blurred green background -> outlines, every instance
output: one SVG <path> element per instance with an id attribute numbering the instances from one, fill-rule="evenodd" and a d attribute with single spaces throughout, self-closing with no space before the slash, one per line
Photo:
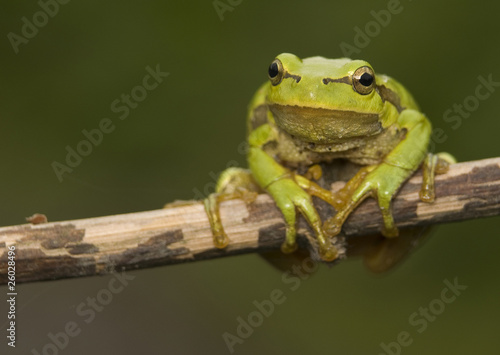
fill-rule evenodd
<path id="1" fill-rule="evenodd" d="M 21 35 L 23 17 L 30 19 L 42 8 L 34 1 L 1 3 L 0 162 L 0 225 L 22 224 L 25 217 L 39 211 L 54 221 L 156 209 L 168 201 L 197 197 L 232 160 L 243 166 L 246 160 L 237 147 L 244 140 L 246 107 L 254 91 L 266 78 L 267 67 L 276 54 L 287 51 L 303 57 L 318 55 L 335 58 L 343 56 L 339 43 L 354 44 L 355 27 L 363 28 L 374 18 L 370 11 L 387 10 L 388 1 L 245 1 L 219 2 L 231 7 L 219 17 L 212 1 L 158 1 L 132 2 L 87 0 L 60 5 L 59 12 L 15 53 L 7 35 L 11 32 Z M 333 268 L 322 266 L 294 292 L 281 279 L 281 275 L 254 254 L 133 272 L 134 280 L 87 325 L 74 309 L 107 286 L 111 276 L 28 284 L 18 287 L 18 339 L 15 354 L 35 354 L 50 342 L 48 334 L 61 332 L 67 322 L 75 320 L 82 330 L 59 354 L 230 354 L 221 335 L 226 332 L 236 335 L 237 317 L 246 318 L 255 308 L 252 302 L 268 299 L 273 288 L 283 290 L 286 299 L 243 343 L 234 345 L 235 354 L 390 354 L 379 345 L 393 342 L 406 330 L 414 341 L 401 349 L 401 354 L 490 354 L 498 352 L 499 289 L 499 217 L 440 226 L 429 241 L 400 267 L 386 275 L 376 277 L 367 272 L 360 261 L 346 261 Z M 499 156 L 499 92 L 494 92 L 456 127 L 442 118 L 445 112 L 474 94 L 480 75 L 500 81 L 499 4 L 494 2 L 404 1 L 399 4 L 400 11 L 353 57 L 367 59 L 378 72 L 394 76 L 410 90 L 435 126 L 444 129 L 448 138 L 436 147 L 436 151 L 450 151 L 461 161 Z M 84 138 L 81 130 L 97 128 L 102 117 L 109 117 L 117 127 L 60 183 L 50 165 L 55 161 L 64 163 L 67 144 L 73 147 Z M 109 105 L 141 83 L 147 66 L 156 67 L 171 74 L 121 121 Z M 444 279 L 469 286 L 421 333 L 409 321 L 410 315 L 441 296 Z M 0 323 L 5 330 L 6 308 L 1 306 Z M 10 352 L 3 337 L 0 353 Z"/>

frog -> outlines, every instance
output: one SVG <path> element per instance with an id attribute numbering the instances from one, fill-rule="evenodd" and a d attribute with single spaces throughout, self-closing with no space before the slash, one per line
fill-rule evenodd
<path id="1" fill-rule="evenodd" d="M 386 238 L 394 238 L 400 235 L 392 214 L 392 202 L 399 189 L 420 166 L 423 170 L 422 187 L 419 194 L 421 201 L 431 203 L 435 200 L 434 175 L 445 173 L 456 160 L 448 153 L 433 154 L 428 151 L 432 130 L 431 123 L 408 90 L 396 80 L 386 75 L 375 73 L 372 65 L 363 60 L 345 58 L 333 59 L 317 56 L 302 59 L 292 53 L 282 53 L 275 57 L 268 68 L 268 79 L 256 92 L 249 105 L 247 118 L 248 168 L 230 167 L 220 175 L 215 191 L 203 201 L 211 227 L 214 245 L 223 250 L 230 242 L 224 230 L 219 212 L 219 204 L 224 200 L 240 198 L 250 204 L 260 192 L 268 193 L 282 213 L 286 227 L 281 252 L 288 254 L 297 251 L 297 219 L 299 214 L 305 218 L 315 237 L 320 258 L 328 263 L 339 258 L 339 251 L 334 242 L 348 216 L 369 196 L 377 201 L 383 220 L 382 235 Z M 338 191 L 334 193 L 315 182 L 322 174 L 319 164 L 327 164 L 339 159 L 344 159 L 360 166 L 356 174 Z M 335 214 L 323 222 L 311 198 L 316 197 L 333 206 Z"/>

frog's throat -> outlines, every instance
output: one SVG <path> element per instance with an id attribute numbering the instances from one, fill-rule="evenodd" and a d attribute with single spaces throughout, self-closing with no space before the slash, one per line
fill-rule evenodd
<path id="1" fill-rule="evenodd" d="M 273 115 L 277 126 L 292 136 L 305 142 L 313 142 L 319 144 L 343 143 L 352 140 L 359 140 L 359 138 L 372 136 L 380 133 L 383 129 L 378 114 L 362 113 L 342 110 L 273 104 L 269 104 L 269 108 Z"/>

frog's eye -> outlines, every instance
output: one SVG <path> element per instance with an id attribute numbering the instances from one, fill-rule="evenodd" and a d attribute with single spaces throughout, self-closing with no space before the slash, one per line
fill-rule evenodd
<path id="1" fill-rule="evenodd" d="M 273 86 L 275 86 L 279 84 L 282 80 L 284 75 L 284 69 L 282 64 L 280 60 L 279 59 L 275 59 L 270 65 L 268 71 L 268 76 Z"/>
<path id="2" fill-rule="evenodd" d="M 372 69 L 368 66 L 364 66 L 357 69 L 354 73 L 352 77 L 352 81 L 354 90 L 359 93 L 363 95 L 367 95 L 374 89 L 375 85 L 375 75 Z"/>

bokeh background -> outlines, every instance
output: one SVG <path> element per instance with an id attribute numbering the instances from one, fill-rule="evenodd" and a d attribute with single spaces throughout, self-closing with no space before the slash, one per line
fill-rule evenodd
<path id="1" fill-rule="evenodd" d="M 363 28 L 374 18 L 370 11 L 387 10 L 388 1 L 237 1 L 221 0 L 216 4 L 229 6 L 220 18 L 212 1 L 155 1 L 135 2 L 87 0 L 60 5 L 58 13 L 15 53 L 7 35 L 11 32 L 21 35 L 22 17 L 30 19 L 42 8 L 34 1 L 4 1 L 0 6 L 0 95 L 0 225 L 22 224 L 25 217 L 39 211 L 54 221 L 156 209 L 171 200 L 195 198 L 214 182 L 213 176 L 234 161 L 244 167 L 246 158 L 237 150 L 245 135 L 246 106 L 254 91 L 266 78 L 267 67 L 276 54 L 287 51 L 303 57 L 318 55 L 335 58 L 343 56 L 339 43 L 354 44 L 355 27 Z M 273 288 L 282 290 L 287 298 L 243 343 L 234 345 L 235 354 L 387 354 L 379 344 L 395 342 L 399 333 L 407 330 L 414 342 L 401 350 L 401 354 L 494 354 L 500 346 L 498 334 L 499 304 L 499 217 L 440 226 L 429 241 L 401 266 L 384 276 L 372 276 L 358 259 L 330 268 L 322 266 L 295 291 L 281 281 L 282 275 L 254 254 L 146 270 L 129 273 L 136 278 L 87 325 L 74 309 L 107 286 L 111 276 L 19 285 L 17 349 L 8 348 L 2 334 L 1 353 L 38 354 L 49 341 L 48 334 L 61 332 L 68 321 L 76 321 L 82 330 L 59 354 L 230 354 L 221 335 L 226 332 L 236 335 L 237 317 L 246 318 L 255 308 L 252 301 L 268 299 Z M 480 75 L 500 81 L 499 3 L 475 1 L 400 1 L 401 10 L 353 57 L 367 59 L 377 71 L 398 78 L 414 95 L 423 110 L 448 136 L 435 150 L 451 152 L 461 161 L 500 156 L 499 127 L 500 90 L 493 93 L 456 127 L 442 118 L 445 112 L 474 94 Z M 111 118 L 116 128 L 60 183 L 50 165 L 55 161 L 64 163 L 67 145 L 74 147 L 83 137 L 82 130 L 96 128 L 103 117 Z M 148 67 L 156 67 L 171 74 L 122 120 L 110 108 L 111 102 L 140 85 Z M 441 296 L 444 279 L 469 286 L 421 333 L 409 321 L 410 315 Z M 0 325 L 5 332 L 7 307 L 0 306 Z"/>

